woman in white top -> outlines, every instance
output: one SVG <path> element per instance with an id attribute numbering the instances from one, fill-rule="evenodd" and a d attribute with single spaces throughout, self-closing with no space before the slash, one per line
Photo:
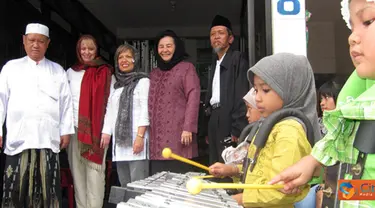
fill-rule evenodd
<path id="1" fill-rule="evenodd" d="M 101 134 L 105 113 L 106 107 L 110 93 L 113 68 L 98 56 L 98 46 L 94 37 L 90 35 L 82 35 L 77 44 L 76 50 L 78 62 L 66 71 L 67 72 L 73 103 L 74 121 L 76 132 L 73 136 L 68 147 L 68 159 L 73 178 L 75 194 L 75 199 L 77 208 L 102 208 L 105 189 L 105 166 L 106 150 L 105 146 L 108 145 L 109 140 L 101 141 Z"/>
<path id="2" fill-rule="evenodd" d="M 112 134 L 113 139 L 112 160 L 117 162 L 117 170 L 120 182 L 122 187 L 126 187 L 127 183 L 137 180 L 143 179 L 148 176 L 148 136 L 147 129 L 149 125 L 148 107 L 149 77 L 144 73 L 138 72 L 139 68 L 139 52 L 132 46 L 126 44 L 118 47 L 115 56 L 115 73 L 116 81 L 114 89 L 111 93 L 104 122 L 102 133 L 102 140 L 108 140 Z"/>

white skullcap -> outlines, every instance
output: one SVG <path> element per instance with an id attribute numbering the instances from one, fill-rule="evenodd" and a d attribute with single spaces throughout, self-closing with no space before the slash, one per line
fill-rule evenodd
<path id="1" fill-rule="evenodd" d="M 44 35 L 44 36 L 49 37 L 49 28 L 47 26 L 37 23 L 31 23 L 26 26 L 26 30 L 25 35 L 32 33 Z"/>
<path id="2" fill-rule="evenodd" d="M 349 2 L 349 0 L 342 0 L 341 3 L 341 12 L 342 16 L 345 21 L 348 28 L 351 29 L 351 26 L 349 21 L 350 19 Z M 366 0 L 367 2 L 371 2 L 375 3 L 375 1 L 373 0 Z"/>
<path id="3" fill-rule="evenodd" d="M 349 6 L 349 0 L 342 0 L 341 3 L 341 14 L 344 20 L 345 21 L 348 28 L 351 29 L 350 23 L 349 21 L 350 17 Z"/>
<path id="4" fill-rule="evenodd" d="M 255 100 L 256 93 L 254 88 L 251 88 L 250 90 L 243 98 L 246 102 L 250 104 L 253 108 L 257 109 L 256 104 L 256 100 L 255 102 L 256 98 Z"/>

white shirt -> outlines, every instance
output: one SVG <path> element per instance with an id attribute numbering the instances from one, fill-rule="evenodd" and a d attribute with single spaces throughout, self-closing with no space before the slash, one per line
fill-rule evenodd
<path id="1" fill-rule="evenodd" d="M 79 108 L 80 94 L 82 81 L 85 71 L 86 70 L 75 71 L 71 68 L 70 67 L 67 71 L 67 74 L 69 82 L 70 88 L 72 95 L 73 108 L 74 124 L 75 127 L 78 127 L 78 118 Z M 113 89 L 113 85 L 116 77 L 112 76 L 111 86 L 111 90 Z"/>
<path id="2" fill-rule="evenodd" d="M 78 119 L 79 105 L 81 86 L 82 81 L 85 71 L 86 70 L 76 71 L 75 71 L 71 68 L 70 67 L 67 71 L 68 81 L 69 79 L 69 84 L 72 95 L 73 110 L 74 124 L 75 127 L 78 127 Z"/>
<path id="3" fill-rule="evenodd" d="M 104 122 L 102 133 L 112 135 L 112 142 L 113 146 L 112 151 L 112 161 L 124 161 L 141 160 L 148 159 L 148 141 L 149 136 L 147 130 L 144 136 L 144 147 L 143 151 L 138 154 L 133 154 L 133 147 L 121 147 L 116 144 L 115 131 L 115 127 L 117 119 L 119 104 L 120 97 L 123 90 L 123 87 L 112 91 L 107 107 L 107 111 Z M 133 143 L 137 136 L 139 126 L 149 126 L 148 103 L 148 97 L 150 81 L 148 78 L 141 78 L 133 91 L 133 108 L 132 112 L 133 120 L 132 128 L 133 134 Z"/>
<path id="4" fill-rule="evenodd" d="M 220 66 L 222 61 L 226 54 L 224 54 L 221 59 L 216 61 L 217 62 L 216 64 L 215 71 L 212 84 L 212 96 L 210 100 L 210 104 L 213 105 L 217 103 L 220 103 Z"/>
<path id="5" fill-rule="evenodd" d="M 0 109 L 1 123 L 4 123 L 5 116 L 7 119 L 6 123 L 7 133 L 7 139 L 4 152 L 8 155 L 15 155 L 26 149 L 50 149 L 57 154 L 60 150 L 60 136 L 65 135 L 74 134 L 72 98 L 65 72 L 61 66 L 45 58 L 37 63 L 27 56 L 22 58 L 9 61 L 3 68 L 0 75 Z M 0 135 L 2 135 L 2 130 L 0 127 Z"/>

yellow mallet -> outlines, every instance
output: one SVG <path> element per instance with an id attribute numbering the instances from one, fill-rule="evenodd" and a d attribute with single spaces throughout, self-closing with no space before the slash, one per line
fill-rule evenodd
<path id="1" fill-rule="evenodd" d="M 224 183 L 202 183 L 202 181 L 196 178 L 192 178 L 187 182 L 186 186 L 189 193 L 195 195 L 200 193 L 202 189 L 281 189 L 285 186 L 283 185 L 271 185 L 251 184 L 244 184 Z"/>
<path id="2" fill-rule="evenodd" d="M 209 171 L 209 169 L 208 167 L 201 164 L 188 159 L 180 156 L 173 153 L 172 152 L 170 148 L 164 148 L 162 152 L 162 156 L 165 158 L 172 158 L 180 161 L 183 162 L 187 163 L 194 166 L 198 167 L 207 171 Z"/>
<path id="3" fill-rule="evenodd" d="M 215 176 L 211 175 L 205 175 L 203 176 L 194 176 L 191 178 L 202 179 L 215 178 Z"/>

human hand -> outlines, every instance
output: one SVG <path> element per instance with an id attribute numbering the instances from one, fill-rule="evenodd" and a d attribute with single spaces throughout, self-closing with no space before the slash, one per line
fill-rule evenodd
<path id="1" fill-rule="evenodd" d="M 138 154 L 143 151 L 144 147 L 144 138 L 143 138 L 139 136 L 137 136 L 134 142 L 133 147 L 133 154 Z"/>
<path id="2" fill-rule="evenodd" d="M 66 147 L 69 145 L 70 139 L 70 135 L 63 135 L 61 136 L 60 137 L 60 149 L 68 148 Z"/>
<path id="3" fill-rule="evenodd" d="M 222 163 L 218 163 L 218 162 L 209 167 L 209 173 L 214 176 L 216 177 L 220 177 L 233 176 L 239 173 L 239 170 L 237 166 L 231 165 L 227 165 Z"/>
<path id="4" fill-rule="evenodd" d="M 320 184 L 317 188 L 316 186 L 316 208 L 320 208 L 322 207 L 323 195 L 324 184 Z"/>
<path id="5" fill-rule="evenodd" d="M 183 131 L 181 137 L 181 143 L 185 145 L 189 145 L 192 141 L 192 132 L 184 131 Z"/>
<path id="6" fill-rule="evenodd" d="M 284 184 L 284 188 L 280 190 L 282 192 L 286 194 L 295 194 L 301 192 L 300 186 L 301 187 L 308 183 L 313 176 L 315 169 L 320 167 L 320 163 L 313 157 L 310 155 L 303 158 L 295 164 L 294 165 L 289 167 L 273 178 L 269 183 L 271 185 L 279 183 L 280 184 Z"/>
<path id="7" fill-rule="evenodd" d="M 236 202 L 237 200 L 238 205 L 243 205 L 243 200 L 242 202 L 243 194 L 244 193 L 238 193 L 240 194 L 232 195 L 232 197 Z"/>
<path id="8" fill-rule="evenodd" d="M 100 145 L 100 148 L 104 149 L 108 147 L 109 143 L 110 143 L 111 135 L 105 134 L 106 133 L 102 133 Z"/>

